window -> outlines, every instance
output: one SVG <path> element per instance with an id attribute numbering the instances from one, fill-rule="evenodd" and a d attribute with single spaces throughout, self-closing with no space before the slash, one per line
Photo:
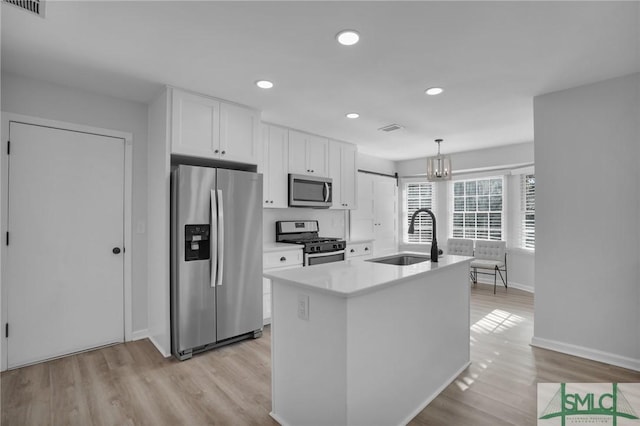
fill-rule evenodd
<path id="1" fill-rule="evenodd" d="M 460 238 L 488 240 L 503 240 L 503 192 L 504 182 L 502 177 L 492 177 L 480 179 L 453 182 L 453 213 L 452 234 L 453 238 Z"/>
<path id="2" fill-rule="evenodd" d="M 417 209 L 424 208 L 434 209 L 435 205 L 434 200 L 434 184 L 426 182 L 409 182 L 404 185 L 404 214 L 405 218 L 404 229 L 404 241 L 407 243 L 431 243 L 432 237 L 432 223 L 429 214 L 421 214 L 417 216 L 414 225 L 415 232 L 409 235 L 408 230 L 412 215 Z"/>
<path id="3" fill-rule="evenodd" d="M 520 185 L 521 191 L 521 206 L 520 210 L 521 214 L 521 226 L 520 245 L 522 248 L 535 249 L 535 175 L 531 174 L 527 174 L 525 175 L 521 175 Z"/>

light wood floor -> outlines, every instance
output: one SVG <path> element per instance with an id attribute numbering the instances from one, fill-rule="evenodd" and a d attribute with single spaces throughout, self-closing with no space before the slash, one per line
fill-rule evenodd
<path id="1" fill-rule="evenodd" d="M 243 342 L 202 354 L 184 362 L 162 358 L 148 340 L 126 343 L 2 373 L 1 378 L 2 425 L 172 425 L 277 425 L 270 417 L 270 331 L 267 327 L 262 338 Z M 479 285 L 471 290 L 471 365 L 455 381 L 412 421 L 411 425 L 536 425 L 536 382 L 640 382 L 640 373 L 528 346 L 533 330 L 533 295 L 514 289 L 500 289 L 494 297 L 492 286 Z"/>

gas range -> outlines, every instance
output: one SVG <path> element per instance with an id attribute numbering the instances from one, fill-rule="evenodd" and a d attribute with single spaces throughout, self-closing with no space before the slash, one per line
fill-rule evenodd
<path id="1" fill-rule="evenodd" d="M 305 266 L 336 261 L 341 261 L 345 259 L 344 252 L 346 243 L 343 239 L 328 237 L 320 237 L 318 221 L 276 221 L 276 242 L 296 244 L 303 245 L 304 261 Z"/>

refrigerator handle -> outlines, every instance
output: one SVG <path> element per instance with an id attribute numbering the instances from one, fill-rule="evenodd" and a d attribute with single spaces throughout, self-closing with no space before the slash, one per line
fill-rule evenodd
<path id="1" fill-rule="evenodd" d="M 217 259 L 218 255 L 217 234 L 217 225 L 218 221 L 217 216 L 217 205 L 216 194 L 214 190 L 210 190 L 211 200 L 210 204 L 211 214 L 211 219 L 210 230 L 211 234 L 210 239 L 210 249 L 211 253 L 210 260 L 211 264 L 210 277 L 210 286 L 215 288 L 216 282 L 217 270 L 218 264 Z"/>
<path id="2" fill-rule="evenodd" d="M 217 287 L 222 285 L 223 272 L 224 258 L 224 216 L 223 195 L 222 190 L 218 189 L 217 191 L 218 219 L 218 236 L 217 240 L 218 244 L 218 272 L 216 282 Z"/>

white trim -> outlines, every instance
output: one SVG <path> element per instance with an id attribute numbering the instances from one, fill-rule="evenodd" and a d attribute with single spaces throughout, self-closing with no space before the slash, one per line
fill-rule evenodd
<path id="1" fill-rule="evenodd" d="M 147 337 L 156 348 L 162 355 L 163 357 L 168 358 L 171 356 L 171 353 L 166 352 L 162 346 L 158 344 L 158 343 L 152 335 L 150 335 Z"/>
<path id="2" fill-rule="evenodd" d="M 511 170 L 510 174 L 513 175 L 518 175 L 525 174 L 523 175 L 530 174 L 535 174 L 535 166 L 533 165 L 529 165 L 531 166 L 523 167 Z"/>
<path id="3" fill-rule="evenodd" d="M 533 286 L 522 284 L 516 282 L 508 281 L 508 288 L 512 288 L 522 290 L 531 293 L 535 293 Z M 484 278 L 484 276 L 481 280 L 480 277 L 477 282 L 478 284 L 487 285 L 493 286 L 493 282 L 490 277 Z M 504 290 L 504 285 L 498 276 L 496 283 L 498 290 L 499 290 L 501 286 Z"/>
<path id="4" fill-rule="evenodd" d="M 640 371 L 640 359 L 635 359 L 593 349 L 566 343 L 537 337 L 533 336 L 530 345 L 536 347 L 555 351 L 578 357 L 600 362 L 636 371 Z"/>
<path id="5" fill-rule="evenodd" d="M 135 341 L 144 339 L 149 337 L 148 329 L 144 329 L 140 330 L 137 330 L 132 332 L 130 341 Z"/>
<path id="6" fill-rule="evenodd" d="M 7 231 L 8 225 L 7 219 L 8 173 L 8 156 L 6 150 L 6 143 L 8 139 L 9 125 L 10 121 L 94 134 L 123 139 L 125 143 L 124 150 L 124 230 L 124 263 L 123 267 L 124 301 L 124 329 L 123 337 L 124 341 L 131 341 L 133 336 L 132 327 L 132 231 L 131 227 L 132 221 L 133 143 L 133 137 L 132 133 L 83 125 L 7 112 L 1 112 L 2 147 L 0 173 L 2 183 L 0 187 L 0 198 L 3 202 L 0 214 L 2 226 L 2 236 Z M 6 286 L 2 285 L 5 279 L 6 245 L 2 244 L 0 248 L 1 277 L 0 282 L 1 324 L 8 322 L 7 307 Z M 8 367 L 6 338 L 4 334 L 0 340 L 0 370 L 5 371 Z"/>

